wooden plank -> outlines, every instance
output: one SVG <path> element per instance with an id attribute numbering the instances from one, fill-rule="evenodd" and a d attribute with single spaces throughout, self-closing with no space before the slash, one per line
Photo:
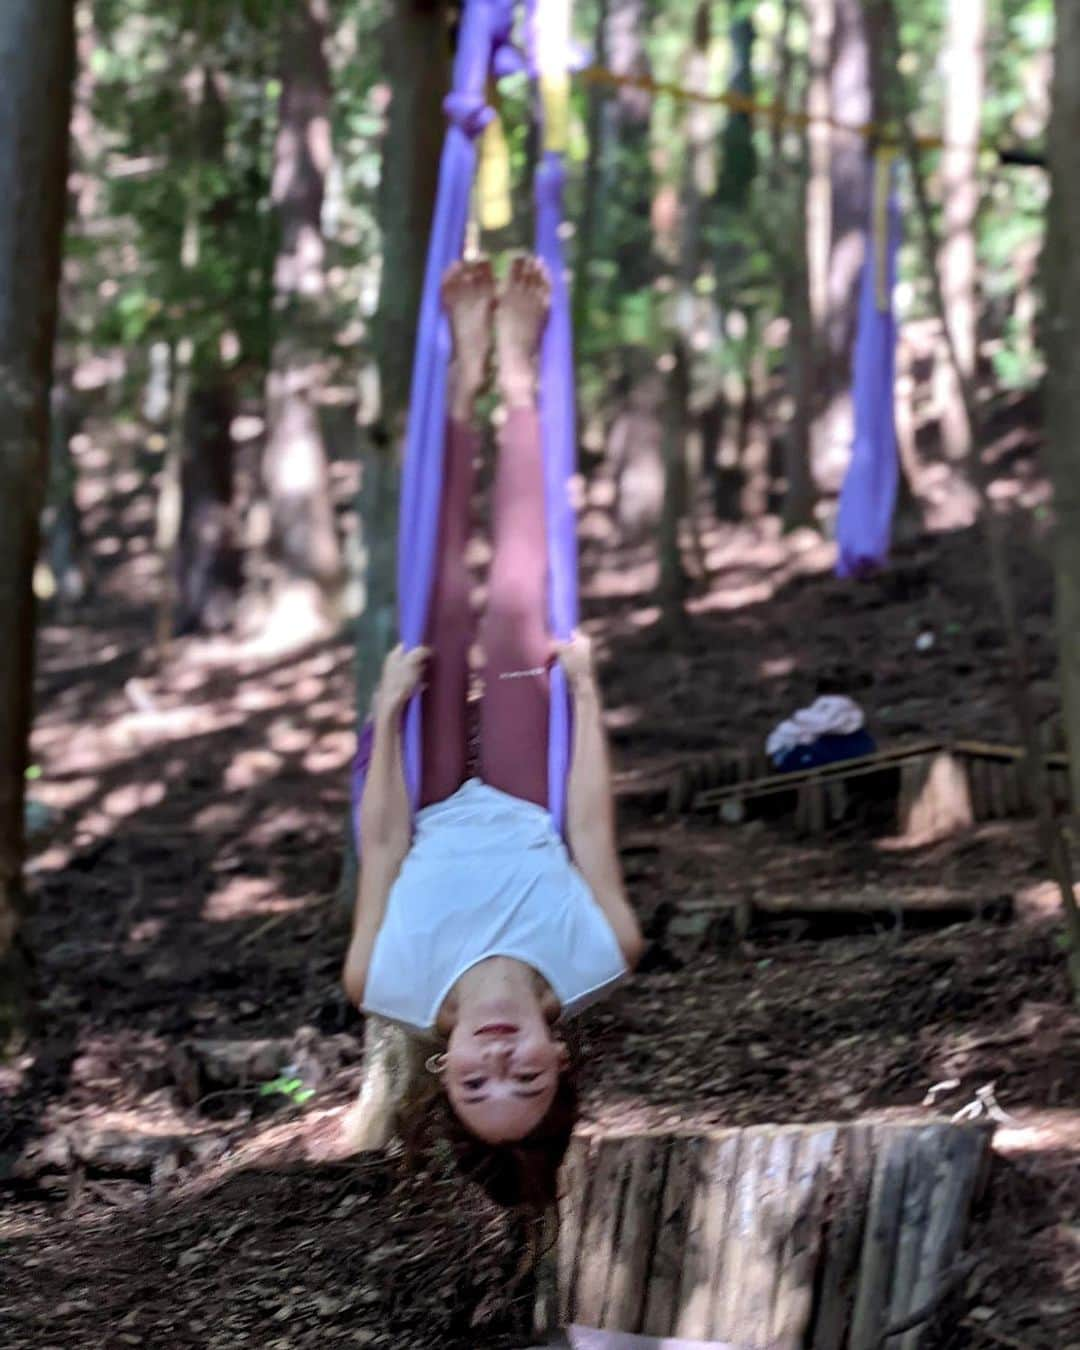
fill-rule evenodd
<path id="1" fill-rule="evenodd" d="M 743 1276 L 738 1286 L 735 1321 L 731 1339 L 753 1350 L 761 1346 L 774 1350 L 768 1332 L 771 1319 L 780 1258 L 787 1231 L 786 1214 L 791 1175 L 802 1130 L 762 1130 L 763 1149 L 743 1266 Z"/>
<path id="2" fill-rule="evenodd" d="M 849 795 L 845 783 L 841 780 L 826 780 L 825 787 L 827 806 L 827 816 L 829 823 L 839 823 L 846 818 L 849 807 Z"/>
<path id="3" fill-rule="evenodd" d="M 827 825 L 827 810 L 825 792 L 825 784 L 820 780 L 811 780 L 804 789 L 808 798 L 808 823 L 810 832 L 816 835 L 824 833 Z"/>
<path id="4" fill-rule="evenodd" d="M 845 1342 L 855 1299 L 858 1269 L 873 1169 L 873 1128 L 867 1125 L 855 1125 L 840 1127 L 827 1178 L 826 1212 L 827 1220 L 820 1283 L 812 1336 L 809 1343 L 813 1350 L 838 1350 Z"/>
<path id="5" fill-rule="evenodd" d="M 584 1216 L 587 1212 L 590 1186 L 593 1173 L 590 1163 L 593 1150 L 593 1141 L 587 1137 L 575 1134 L 571 1140 L 560 1174 L 558 1278 L 559 1288 L 559 1324 L 564 1325 L 572 1319 L 572 1304 L 575 1292 Z"/>
<path id="6" fill-rule="evenodd" d="M 824 1209 L 828 1188 L 829 1163 L 836 1149 L 839 1127 L 827 1126 L 817 1129 L 801 1130 L 789 1186 L 785 1236 L 780 1256 L 775 1293 L 769 1328 L 770 1343 L 774 1350 L 800 1350 L 807 1344 L 812 1321 L 815 1283 L 823 1244 L 825 1214 Z"/>
<path id="7" fill-rule="evenodd" d="M 615 1235 L 618 1229 L 624 1188 L 627 1180 L 627 1153 L 624 1139 L 611 1138 L 599 1140 L 583 1225 L 577 1275 L 570 1310 L 571 1319 L 590 1325 L 600 1325 L 607 1293 Z"/>
<path id="8" fill-rule="evenodd" d="M 1019 779 L 1019 761 L 1004 764 L 1001 768 L 1005 809 L 1008 817 L 1014 817 L 1022 813 L 1022 804 Z"/>
<path id="9" fill-rule="evenodd" d="M 611 1276 L 601 1322 L 602 1326 L 637 1332 L 641 1328 L 645 1301 L 656 1238 L 659 1204 L 665 1180 L 669 1140 L 661 1136 L 643 1136 L 625 1142 L 629 1165 L 629 1174 L 612 1264 Z"/>
<path id="10" fill-rule="evenodd" d="M 761 1190 L 768 1172 L 770 1143 L 769 1132 L 761 1129 L 744 1130 L 737 1174 L 734 1181 L 731 1207 L 725 1235 L 721 1271 L 714 1304 L 713 1338 L 738 1342 L 745 1338 L 746 1328 L 742 1321 L 748 1300 L 744 1294 L 745 1284 L 757 1274 L 758 1254 L 755 1246 Z"/>
<path id="11" fill-rule="evenodd" d="M 1000 763 L 992 763 L 988 765 L 990 782 L 991 816 L 995 819 L 1005 819 L 1008 815 L 1005 781 L 1006 764 Z"/>
<path id="12" fill-rule="evenodd" d="M 690 1210 L 699 1172 L 700 1141 L 684 1137 L 674 1137 L 671 1143 L 659 1214 L 645 1309 L 641 1329 L 645 1334 L 662 1337 L 672 1335 L 681 1280 L 683 1254 Z"/>
<path id="13" fill-rule="evenodd" d="M 912 1289 L 918 1273 L 921 1248 L 930 1214 L 930 1204 L 934 1172 L 933 1161 L 940 1144 L 940 1130 L 932 1126 L 918 1132 L 911 1139 L 891 1280 L 891 1287 L 883 1320 L 885 1326 L 891 1326 L 914 1310 L 911 1300 Z"/>
<path id="14" fill-rule="evenodd" d="M 926 1306 L 941 1292 L 942 1283 L 953 1270 L 966 1228 L 970 1209 L 992 1140 L 992 1131 L 985 1128 L 936 1125 L 928 1128 L 920 1164 L 928 1176 L 927 1223 L 919 1244 L 918 1263 L 904 1300 L 895 1299 L 890 1312 L 890 1325 Z M 917 1350 L 928 1343 L 926 1323 L 886 1341 L 887 1350 Z"/>
<path id="15" fill-rule="evenodd" d="M 967 762 L 973 812 L 976 821 L 986 820 L 989 816 L 989 790 L 987 768 L 986 762 L 979 758 L 969 758 Z"/>
<path id="16" fill-rule="evenodd" d="M 876 1134 L 877 1154 L 860 1260 L 858 1284 L 848 1350 L 879 1350 L 882 1334 L 885 1329 L 911 1142 L 910 1131 L 883 1129 Z"/>
<path id="17" fill-rule="evenodd" d="M 856 776 L 861 772 L 872 772 L 892 767 L 898 762 L 913 756 L 930 754 L 943 748 L 941 741 L 927 740 L 833 763 L 808 769 L 779 774 L 771 774 L 744 780 L 734 787 L 714 789 L 698 793 L 693 802 L 694 809 L 706 809 L 717 804 L 733 792 L 748 796 L 764 796 L 772 792 L 793 790 L 802 783 L 814 779 L 848 778 Z"/>
<path id="18" fill-rule="evenodd" d="M 714 1302 L 735 1177 L 738 1171 L 742 1132 L 733 1130 L 719 1133 L 705 1141 L 701 1162 L 701 1175 L 692 1201 L 674 1331 L 677 1336 L 702 1340 L 712 1335 Z"/>

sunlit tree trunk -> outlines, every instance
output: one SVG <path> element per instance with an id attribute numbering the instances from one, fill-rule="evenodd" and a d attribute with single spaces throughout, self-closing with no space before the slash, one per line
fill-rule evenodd
<path id="1" fill-rule="evenodd" d="M 853 403 L 851 395 L 852 361 L 856 333 L 861 272 L 864 259 L 873 167 L 868 142 L 864 136 L 837 128 L 831 132 L 829 151 L 830 201 L 829 253 L 825 297 L 825 309 L 817 384 L 821 400 L 821 413 L 814 453 L 814 473 L 819 488 L 830 496 L 838 493 L 849 461 L 854 428 Z M 829 61 L 830 113 L 839 124 L 862 126 L 873 119 L 872 66 L 869 47 L 868 12 L 859 0 L 832 0 L 834 11 Z"/>
<path id="2" fill-rule="evenodd" d="M 826 439 L 826 401 L 818 390 L 818 369 L 823 361 L 829 309 L 829 271 L 832 212 L 830 172 L 831 140 L 828 122 L 831 104 L 829 79 L 835 0 L 806 0 L 809 29 L 808 78 L 806 107 L 809 120 L 807 134 L 808 171 L 805 192 L 806 250 L 806 314 L 796 313 L 796 318 L 805 320 L 806 328 L 800 336 L 809 338 L 813 359 L 813 369 L 806 372 L 809 388 L 814 391 L 809 434 L 811 465 L 815 469 Z"/>
<path id="3" fill-rule="evenodd" d="M 1073 805 L 1080 808 L 1080 247 L 1080 7 L 1072 0 L 1056 0 L 1057 29 L 1050 138 L 1051 194 L 1044 265 L 1048 312 L 1045 326 L 1048 368 L 1048 431 L 1045 456 L 1053 485 L 1056 521 L 1054 556 L 1061 681 L 1070 758 Z"/>
<path id="4" fill-rule="evenodd" d="M 39 544 L 39 520 L 47 476 L 49 400 L 65 199 L 74 45 L 73 0 L 5 0 L 0 7 L 0 419 L 0 612 L 4 617 L 5 640 L 0 646 L 0 1052 L 17 1036 L 25 1011 L 29 971 L 21 929 L 26 905 L 22 881 L 24 780 L 31 713 L 35 613 L 32 580 Z"/>
<path id="5" fill-rule="evenodd" d="M 294 635 L 312 636 L 334 625 L 338 616 L 342 571 L 324 439 L 319 417 L 318 392 L 325 375 L 320 345 L 325 295 L 325 249 L 321 218 L 326 179 L 331 164 L 330 81 L 326 52 L 327 0 L 293 0 L 282 9 L 280 69 L 281 93 L 272 193 L 281 232 L 274 276 L 275 339 L 267 388 L 267 438 L 262 469 L 270 512 L 271 623 Z"/>
<path id="6" fill-rule="evenodd" d="M 944 119 L 943 130 L 946 147 L 942 154 L 941 187 L 943 234 L 940 262 L 942 282 L 957 354 L 966 377 L 975 376 L 977 356 L 977 267 L 975 225 L 979 202 L 977 163 L 984 81 L 986 22 L 985 0 L 950 0 L 943 60 Z M 947 353 L 943 351 L 936 371 L 935 392 L 945 453 L 951 460 L 962 460 L 968 452 L 966 420 L 955 373 Z"/>

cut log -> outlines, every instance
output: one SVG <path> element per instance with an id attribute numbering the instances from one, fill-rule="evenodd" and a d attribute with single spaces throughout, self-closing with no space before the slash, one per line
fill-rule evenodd
<path id="1" fill-rule="evenodd" d="M 916 1350 L 929 1344 L 930 1319 L 908 1326 L 921 1309 L 941 1309 L 955 1274 L 972 1201 L 983 1172 L 991 1134 L 985 1126 L 934 1121 L 910 1124 L 883 1123 L 764 1126 L 692 1136 L 655 1134 L 603 1138 L 570 1150 L 559 1239 L 560 1305 L 570 1345 L 606 1350 L 685 1346 L 729 1346 L 736 1350 Z"/>

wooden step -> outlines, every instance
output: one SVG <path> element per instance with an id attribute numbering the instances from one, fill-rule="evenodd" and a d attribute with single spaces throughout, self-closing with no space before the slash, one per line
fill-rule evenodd
<path id="1" fill-rule="evenodd" d="M 991 1134 L 985 1126 L 929 1122 L 762 1126 L 690 1135 L 661 1133 L 575 1138 L 564 1171 L 557 1249 L 559 1324 L 579 1329 L 581 1350 L 709 1345 L 746 1350 L 879 1350 L 918 1350 L 954 1276 L 973 1198 L 984 1175 Z M 590 1342 L 583 1327 L 646 1339 Z"/>

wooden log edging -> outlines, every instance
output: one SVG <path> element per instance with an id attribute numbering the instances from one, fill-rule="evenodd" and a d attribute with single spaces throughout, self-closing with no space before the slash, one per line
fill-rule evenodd
<path id="1" fill-rule="evenodd" d="M 1033 809 L 1026 792 L 1022 772 L 1023 751 L 1017 747 L 974 741 L 926 741 L 887 747 L 872 754 L 789 773 L 775 773 L 764 756 L 727 750 L 680 769 L 671 783 L 668 796 L 668 814 L 717 811 L 722 822 L 737 823 L 753 808 L 774 799 L 794 799 L 795 826 L 801 833 L 818 834 L 846 816 L 853 792 L 867 792 L 867 785 L 884 783 L 897 799 L 897 824 L 901 835 L 940 836 L 975 822 L 1032 814 Z M 1047 752 L 1042 766 L 1055 809 L 1067 811 L 1070 805 L 1068 755 L 1058 752 Z"/>
<path id="2" fill-rule="evenodd" d="M 755 1350 L 916 1350 L 929 1344 L 927 1330 L 954 1282 L 971 1204 L 985 1174 L 991 1135 L 984 1125 L 870 1123 L 750 1127 L 695 1135 L 659 1134 L 576 1138 L 567 1157 L 557 1246 L 559 1324 L 654 1338 L 643 1345 L 697 1344 Z"/>

